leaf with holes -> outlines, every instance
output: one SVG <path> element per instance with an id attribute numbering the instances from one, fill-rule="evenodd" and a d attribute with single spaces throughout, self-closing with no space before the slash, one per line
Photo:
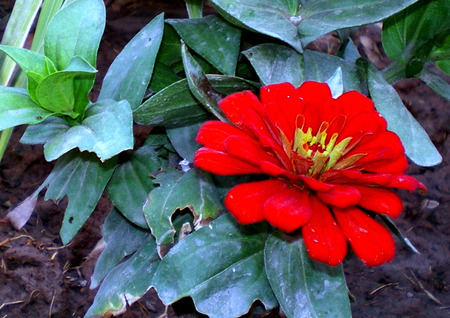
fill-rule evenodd
<path id="1" fill-rule="evenodd" d="M 189 208 L 196 218 L 195 224 L 197 224 L 203 219 L 215 218 L 222 207 L 215 187 L 208 174 L 200 170 L 194 168 L 185 173 L 177 170 L 168 170 L 160 172 L 153 181 L 160 186 L 151 191 L 144 206 L 144 215 L 158 245 L 166 245 L 173 242 L 175 231 L 171 220 L 173 215 L 177 209 Z"/>

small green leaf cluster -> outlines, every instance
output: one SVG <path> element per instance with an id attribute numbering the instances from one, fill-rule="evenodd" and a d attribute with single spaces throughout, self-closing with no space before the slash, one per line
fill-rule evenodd
<path id="1" fill-rule="evenodd" d="M 90 288 L 100 287 L 86 317 L 121 313 L 154 286 L 164 304 L 168 305 L 184 297 L 191 297 L 198 311 L 211 317 L 230 318 L 245 314 L 258 299 L 267 311 L 279 305 L 287 317 L 351 317 L 342 266 L 330 268 L 308 258 L 301 236 L 281 234 L 263 223 L 250 226 L 239 225 L 225 210 L 221 202 L 228 189 L 252 176 L 228 177 L 213 176 L 192 166 L 194 153 L 200 147 L 194 140 L 201 124 L 210 119 L 226 120 L 217 104 L 225 95 L 244 90 L 258 91 L 261 85 L 289 82 L 296 86 L 308 80 L 328 82 L 335 97 L 352 89 L 370 95 L 378 110 L 387 120 L 388 128 L 400 136 L 410 159 L 420 166 L 438 165 L 442 158 L 423 129 L 406 108 L 392 86 L 394 82 L 412 76 L 421 78 L 441 95 L 448 97 L 448 84 L 427 66 L 431 61 L 448 74 L 449 20 L 448 1 L 386 0 L 210 0 L 217 13 L 202 17 L 203 0 L 185 0 L 190 19 L 167 19 L 161 14 L 151 20 L 123 49 L 112 64 L 103 80 L 98 100 L 92 103 L 88 97 L 95 78 L 96 56 L 105 21 L 105 8 L 102 0 L 73 0 L 66 3 L 50 23 L 46 33 L 44 54 L 0 45 L 0 50 L 14 59 L 27 76 L 27 90 L 0 86 L 0 129 L 26 124 L 30 125 L 20 141 L 31 144 L 43 144 L 47 161 L 58 159 L 52 172 L 34 195 L 48 186 L 45 199 L 58 200 L 66 196 L 69 200 L 61 230 L 62 242 L 67 245 L 86 221 L 105 191 L 114 206 L 102 227 L 104 249 L 97 261 Z M 359 26 L 385 20 L 383 28 L 383 45 L 393 64 L 381 72 L 360 55 L 350 36 Z M 335 30 L 341 47 L 336 55 L 311 49 L 311 42 Z M 157 126 L 140 146 L 134 145 L 133 125 Z M 406 242 L 397 228 L 395 233 Z"/>

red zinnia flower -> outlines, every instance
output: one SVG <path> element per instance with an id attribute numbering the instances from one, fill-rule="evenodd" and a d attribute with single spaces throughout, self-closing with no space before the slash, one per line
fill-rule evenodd
<path id="1" fill-rule="evenodd" d="M 396 218 L 402 211 L 402 201 L 390 188 L 414 190 L 426 188 L 415 179 L 403 174 L 407 167 L 407 162 L 402 144 L 397 135 L 386 130 L 386 122 L 375 109 L 372 100 L 355 91 L 347 92 L 334 100 L 326 83 L 306 82 L 297 89 L 287 83 L 266 86 L 261 89 L 260 100 L 250 91 L 232 94 L 221 101 L 219 106 L 232 124 L 218 121 L 207 121 L 198 132 L 197 141 L 204 146 L 195 153 L 195 166 L 219 175 L 254 174 L 265 174 L 271 176 L 267 180 L 240 184 L 229 190 L 224 205 L 241 224 L 248 224 L 266 220 L 272 225 L 286 232 L 291 232 L 301 227 L 303 238 L 311 258 L 333 266 L 341 263 L 347 252 L 347 240 L 357 256 L 370 266 L 376 266 L 391 260 L 395 252 L 395 245 L 390 233 L 364 211 L 369 210 Z"/>

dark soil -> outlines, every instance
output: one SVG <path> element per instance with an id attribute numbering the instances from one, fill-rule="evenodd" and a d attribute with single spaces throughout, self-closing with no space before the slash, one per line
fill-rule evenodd
<path id="1" fill-rule="evenodd" d="M 97 255 L 90 254 L 101 237 L 100 227 L 111 208 L 109 200 L 105 196 L 86 223 L 69 245 L 63 247 L 58 234 L 67 202 L 47 202 L 40 196 L 36 209 L 26 226 L 20 231 L 14 230 L 5 218 L 7 212 L 31 194 L 46 178 L 55 163 L 45 162 L 41 146 L 22 145 L 18 141 L 26 127 L 17 127 L 15 131 L 0 168 L 0 317 L 82 317 L 89 307 L 97 290 L 89 290 L 90 278 Z M 405 207 L 404 212 L 395 223 L 421 253 L 416 255 L 397 239 L 397 255 L 392 262 L 376 268 L 369 268 L 356 258 L 346 261 L 344 266 L 349 290 L 355 300 L 352 304 L 353 317 L 450 317 L 450 218 L 448 213 L 450 200 L 449 140 L 450 103 L 436 94 L 418 80 L 407 80 L 396 86 L 406 105 L 427 131 L 444 158 L 443 164 L 429 168 L 423 168 L 411 164 L 408 172 L 426 185 L 429 191 L 425 195 L 401 192 Z M 99 56 L 99 80 L 103 76 L 114 57 L 136 32 L 152 18 L 161 12 L 166 12 L 166 17 L 186 17 L 183 1 L 155 1 L 107 0 L 107 25 Z M 159 301 L 154 291 L 150 290 L 143 298 L 131 306 L 122 317 L 200 317 L 193 308 L 192 302 L 187 299 L 167 308 Z M 361 52 L 381 68 L 388 62 L 379 46 L 379 33 L 376 27 L 362 29 L 356 38 Z M 0 1 L 0 14 L 5 14 L 11 7 L 8 1 Z M 278 312 L 261 315 L 265 317 L 279 317 Z M 261 316 L 256 309 L 246 317 Z M 1 21 L 3 29 L 5 20 Z"/>

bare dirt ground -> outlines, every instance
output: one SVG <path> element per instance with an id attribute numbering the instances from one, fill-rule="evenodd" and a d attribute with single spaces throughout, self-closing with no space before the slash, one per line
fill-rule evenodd
<path id="1" fill-rule="evenodd" d="M 0 168 L 0 317 L 82 317 L 89 307 L 97 290 L 88 289 L 96 257 L 89 254 L 101 237 L 100 227 L 111 207 L 109 200 L 104 196 L 92 215 L 70 244 L 63 246 L 59 237 L 59 231 L 67 202 L 45 202 L 41 195 L 34 213 L 25 227 L 20 231 L 15 231 L 4 219 L 8 211 L 32 193 L 46 178 L 55 163 L 45 162 L 41 146 L 22 145 L 18 141 L 26 127 L 18 127 L 15 132 Z M 443 164 L 427 169 L 410 164 L 409 173 L 425 184 L 429 190 L 426 195 L 401 192 L 406 210 L 395 223 L 421 253 L 416 255 L 397 240 L 397 256 L 391 263 L 375 268 L 368 268 L 357 259 L 351 259 L 344 264 L 349 291 L 353 297 L 352 310 L 354 318 L 371 317 L 430 317 L 437 318 L 450 316 L 450 227 L 449 204 L 450 200 L 449 138 L 450 103 L 436 94 L 418 80 L 407 80 L 395 86 L 410 110 L 428 132 L 444 159 Z M 185 17 L 183 1 L 151 1 L 107 0 L 107 25 L 99 56 L 99 82 L 113 59 L 132 36 L 152 18 L 162 11 L 166 11 L 166 17 Z M 133 305 L 120 317 L 205 317 L 196 313 L 190 300 L 186 299 L 167 308 L 159 301 L 154 291 L 150 290 L 142 299 Z M 357 39 L 361 52 L 381 67 L 388 62 L 379 46 L 379 35 L 376 28 L 363 28 Z M 245 317 L 281 317 L 276 309 L 271 313 L 263 313 L 256 308 Z M 11 7 L 11 1 L 0 1 L 0 14 L 5 15 Z M 4 29 L 5 18 L 0 25 Z"/>

